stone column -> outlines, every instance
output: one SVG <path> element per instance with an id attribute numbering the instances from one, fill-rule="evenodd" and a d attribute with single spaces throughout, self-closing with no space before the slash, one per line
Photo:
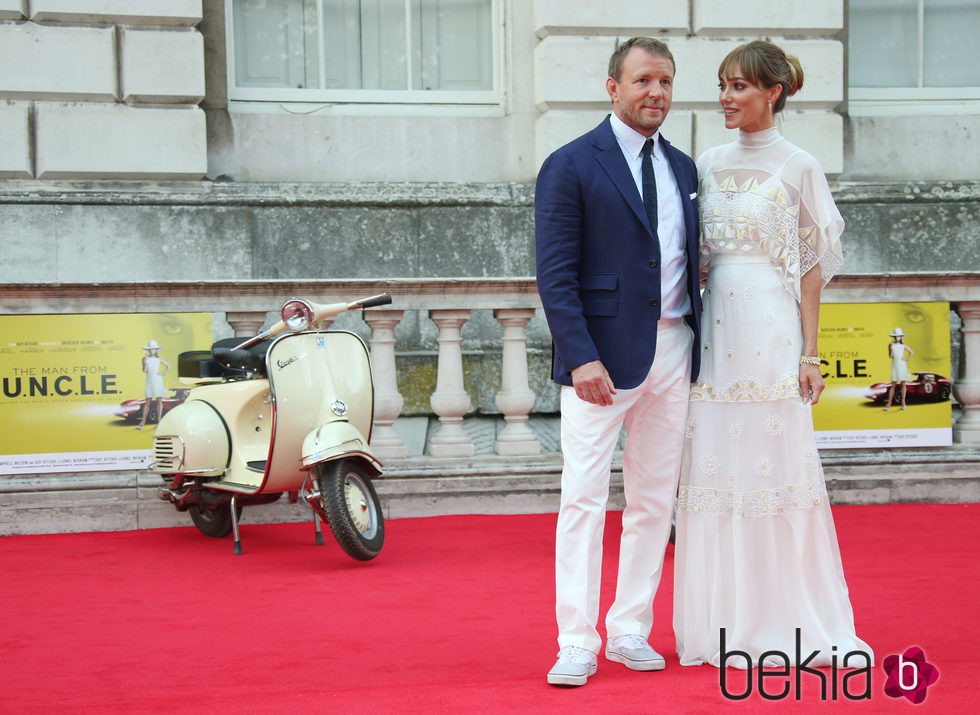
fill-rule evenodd
<path id="1" fill-rule="evenodd" d="M 442 309 L 429 311 L 429 316 L 439 329 L 438 373 L 436 389 L 429 400 L 442 425 L 431 441 L 430 448 L 433 457 L 469 457 L 475 455 L 475 447 L 462 426 L 462 418 L 470 408 L 470 396 L 464 389 L 462 365 L 461 328 L 472 312 L 467 309 Z"/>
<path id="2" fill-rule="evenodd" d="M 980 444 L 980 302 L 960 302 L 955 308 L 962 321 L 962 351 L 960 363 L 960 374 L 953 384 L 953 390 L 963 410 L 963 415 L 955 422 L 953 430 L 954 442 Z"/>
<path id="3" fill-rule="evenodd" d="M 526 344 L 526 327 L 536 311 L 531 308 L 519 309 L 494 309 L 494 316 L 503 327 L 502 370 L 501 387 L 495 397 L 496 405 L 504 415 L 505 427 L 496 438 L 494 447 L 497 454 L 508 456 L 535 455 L 541 452 L 540 443 L 528 424 L 528 415 L 534 405 L 536 396 L 529 386 Z"/>
<path id="4" fill-rule="evenodd" d="M 266 320 L 266 313 L 261 311 L 228 311 L 226 314 L 227 321 L 231 326 L 235 332 L 235 337 L 252 337 L 258 334 Z"/>
<path id="5" fill-rule="evenodd" d="M 404 406 L 404 400 L 397 387 L 394 329 L 404 317 L 404 310 L 388 310 L 372 309 L 363 311 L 363 318 L 371 329 L 371 336 L 369 341 L 373 376 L 375 388 L 374 409 L 374 425 L 371 444 L 380 458 L 385 459 L 406 457 L 407 451 L 403 440 L 392 427 Z"/>

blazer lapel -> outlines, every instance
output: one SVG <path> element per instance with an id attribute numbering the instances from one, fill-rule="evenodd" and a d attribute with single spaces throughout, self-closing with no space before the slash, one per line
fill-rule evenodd
<path id="1" fill-rule="evenodd" d="M 687 188 L 690 184 L 686 165 L 681 163 L 676 160 L 675 150 L 661 134 L 661 141 L 676 181 L 681 195 L 685 225 L 689 244 L 694 241 L 693 245 L 697 246 L 696 240 L 698 235 L 698 218 L 695 214 L 693 204 L 688 195 Z M 696 186 L 696 179 L 693 184 Z"/>
<path id="2" fill-rule="evenodd" d="M 612 131 L 608 117 L 595 129 L 593 143 L 596 149 L 596 160 L 619 191 L 634 213 L 647 229 L 649 233 L 653 235 L 641 197 L 632 174 Z"/>

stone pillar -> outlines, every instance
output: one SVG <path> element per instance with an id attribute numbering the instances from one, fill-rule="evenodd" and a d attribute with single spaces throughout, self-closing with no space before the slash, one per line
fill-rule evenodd
<path id="1" fill-rule="evenodd" d="M 495 397 L 496 405 L 504 415 L 505 427 L 496 438 L 494 447 L 497 454 L 508 456 L 535 455 L 541 452 L 540 443 L 528 424 L 528 415 L 534 405 L 536 397 L 529 387 L 526 345 L 526 327 L 536 311 L 531 308 L 519 309 L 494 309 L 494 316 L 503 327 L 502 370 L 501 387 Z"/>
<path id="2" fill-rule="evenodd" d="M 394 329 L 404 317 L 404 310 L 389 310 L 371 309 L 363 312 L 363 318 L 371 329 L 370 345 L 371 361 L 375 388 L 374 409 L 374 427 L 371 440 L 371 445 L 381 459 L 404 458 L 407 453 L 405 443 L 392 426 L 404 406 L 404 400 L 397 387 Z"/>
<path id="3" fill-rule="evenodd" d="M 266 313 L 261 311 L 228 311 L 226 314 L 227 321 L 235 331 L 235 337 L 252 337 L 258 334 L 266 320 Z"/>
<path id="4" fill-rule="evenodd" d="M 464 390 L 460 328 L 469 319 L 471 311 L 467 309 L 442 309 L 429 311 L 429 316 L 439 329 L 438 373 L 436 388 L 429 401 L 441 424 L 440 430 L 431 440 L 430 449 L 433 457 L 469 457 L 475 455 L 475 447 L 462 426 L 462 418 L 470 408 L 470 395 Z"/>
<path id="5" fill-rule="evenodd" d="M 960 374 L 953 384 L 953 390 L 963 410 L 963 415 L 955 422 L 953 430 L 954 442 L 980 444 L 980 302 L 960 302 L 955 308 L 962 321 L 962 353 L 960 363 Z"/>

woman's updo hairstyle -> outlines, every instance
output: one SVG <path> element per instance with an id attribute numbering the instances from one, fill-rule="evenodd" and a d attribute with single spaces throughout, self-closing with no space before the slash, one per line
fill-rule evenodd
<path id="1" fill-rule="evenodd" d="M 778 84 L 782 86 L 782 91 L 773 106 L 773 114 L 779 113 L 784 108 L 787 98 L 795 94 L 802 88 L 804 76 L 802 67 L 797 57 L 787 54 L 779 47 L 771 42 L 758 40 L 739 46 L 728 54 L 719 66 L 719 79 L 732 79 L 735 67 L 740 68 L 740 75 L 750 83 L 768 89 Z"/>

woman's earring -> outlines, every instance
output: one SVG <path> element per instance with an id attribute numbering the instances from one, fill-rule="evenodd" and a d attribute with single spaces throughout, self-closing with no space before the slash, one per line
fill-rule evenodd
<path id="1" fill-rule="evenodd" d="M 768 109 L 770 114 L 772 114 L 773 110 L 773 104 L 771 100 L 769 100 L 768 103 Z"/>

